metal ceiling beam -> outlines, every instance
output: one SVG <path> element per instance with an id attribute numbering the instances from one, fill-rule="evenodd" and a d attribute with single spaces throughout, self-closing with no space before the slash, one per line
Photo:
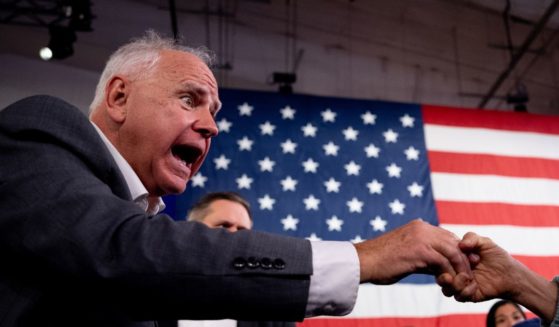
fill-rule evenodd
<path id="1" fill-rule="evenodd" d="M 478 106 L 478 108 L 484 108 L 487 103 L 494 95 L 501 85 L 513 70 L 517 64 L 523 56 L 527 51 L 533 42 L 539 35 L 546 25 L 549 19 L 556 10 L 559 4 L 559 0 L 554 0 L 549 6 L 544 14 L 534 28 L 530 33 L 524 42 L 519 50 L 515 52 L 508 66 L 500 75 L 494 83 L 490 89 L 481 101 Z"/>

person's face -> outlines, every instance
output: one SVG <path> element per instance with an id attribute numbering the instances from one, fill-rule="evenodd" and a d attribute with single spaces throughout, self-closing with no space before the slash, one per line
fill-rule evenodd
<path id="1" fill-rule="evenodd" d="M 152 196 L 181 193 L 185 190 L 188 180 L 197 172 L 208 152 L 211 138 L 217 134 L 217 127 L 214 120 L 216 114 L 220 107 L 216 80 L 207 66 L 197 57 L 188 53 L 168 50 L 163 52 L 153 72 L 148 77 L 129 82 L 125 108 L 126 114 L 119 132 L 117 148 L 130 164 Z"/>
<path id="2" fill-rule="evenodd" d="M 495 315 L 495 327 L 510 327 L 519 322 L 525 320 L 521 312 L 513 305 L 508 303 L 501 306 L 496 310 Z"/>
<path id="3" fill-rule="evenodd" d="M 210 204 L 207 209 L 207 213 L 202 222 L 212 228 L 216 228 L 220 227 L 232 232 L 245 229 L 251 229 L 252 223 L 248 213 L 244 206 L 236 202 L 227 200 L 219 199 Z"/>

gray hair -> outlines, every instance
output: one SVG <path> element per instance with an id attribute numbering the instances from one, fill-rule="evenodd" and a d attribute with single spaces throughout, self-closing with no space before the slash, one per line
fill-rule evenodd
<path id="1" fill-rule="evenodd" d="M 153 30 L 147 30 L 145 35 L 139 38 L 133 39 L 119 48 L 112 54 L 107 62 L 96 87 L 95 95 L 89 109 L 90 113 L 99 106 L 105 96 L 105 91 L 106 85 L 111 78 L 118 74 L 126 75 L 133 80 L 135 80 L 149 76 L 152 72 L 159 60 L 161 51 L 166 50 L 172 50 L 190 53 L 197 57 L 210 67 L 214 59 L 214 54 L 205 47 L 194 48 L 178 44 L 174 39 L 163 37 Z"/>

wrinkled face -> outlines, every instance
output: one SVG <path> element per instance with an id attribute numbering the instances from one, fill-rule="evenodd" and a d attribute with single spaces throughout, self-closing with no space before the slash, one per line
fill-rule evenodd
<path id="1" fill-rule="evenodd" d="M 246 229 L 251 229 L 252 223 L 248 213 L 244 206 L 239 203 L 232 201 L 220 199 L 211 203 L 207 209 L 207 213 L 202 222 L 212 228 L 217 228 L 219 227 L 224 228 L 231 232 Z"/>
<path id="2" fill-rule="evenodd" d="M 513 304 L 508 303 L 501 306 L 496 310 L 495 315 L 495 327 L 510 327 L 519 322 L 525 320 L 522 314 Z"/>
<path id="3" fill-rule="evenodd" d="M 217 134 L 217 127 L 214 120 L 216 114 L 220 107 L 216 80 L 207 66 L 197 57 L 188 53 L 168 50 L 163 52 L 153 72 L 148 77 L 129 82 L 129 90 L 126 105 L 126 117 L 118 132 L 118 149 L 131 165 L 143 183 L 150 195 L 157 196 L 180 193 L 185 190 L 187 182 L 198 170 L 209 150 L 211 138 Z"/>

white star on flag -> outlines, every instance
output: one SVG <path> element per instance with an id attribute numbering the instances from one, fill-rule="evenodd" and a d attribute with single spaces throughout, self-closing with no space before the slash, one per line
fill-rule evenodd
<path id="1" fill-rule="evenodd" d="M 363 124 L 368 125 L 374 125 L 376 121 L 376 115 L 373 114 L 368 111 L 367 112 L 361 115 L 362 121 L 363 119 Z"/>
<path id="2" fill-rule="evenodd" d="M 302 130 L 305 137 L 314 137 L 316 136 L 317 128 L 313 125 L 311 123 L 307 123 L 305 126 L 301 127 L 301 131 Z"/>
<path id="3" fill-rule="evenodd" d="M 343 130 L 344 137 L 346 141 L 353 140 L 351 141 L 356 141 L 359 133 L 359 131 L 354 129 L 350 126 L 349 127 Z"/>
<path id="4" fill-rule="evenodd" d="M 388 221 L 383 220 L 380 216 L 376 216 L 373 220 L 370 220 L 370 224 L 373 228 L 374 231 L 380 231 L 384 232 L 386 228 L 387 222 Z"/>
<path id="5" fill-rule="evenodd" d="M 269 121 L 267 121 L 263 124 L 261 124 L 259 125 L 261 132 L 262 135 L 273 135 L 276 126 L 272 125 Z"/>
<path id="6" fill-rule="evenodd" d="M 276 200 L 272 198 L 267 194 L 263 197 L 258 199 L 258 201 L 260 205 L 260 209 L 263 210 L 273 210 L 273 205 L 275 204 Z"/>
<path id="7" fill-rule="evenodd" d="M 386 167 L 389 177 L 393 177 L 400 178 L 400 173 L 401 175 L 402 168 L 398 166 L 395 163 L 391 163 L 390 165 Z"/>
<path id="8" fill-rule="evenodd" d="M 419 150 L 415 149 L 413 146 L 409 146 L 404 152 L 406 156 L 407 160 L 418 160 L 419 158 Z"/>
<path id="9" fill-rule="evenodd" d="M 243 137 L 243 138 L 237 141 L 238 146 L 240 151 L 247 150 L 245 151 L 250 151 L 252 150 L 252 146 L 254 142 L 251 140 L 246 136 Z"/>
<path id="10" fill-rule="evenodd" d="M 282 119 L 294 119 L 294 118 L 296 111 L 292 108 L 289 106 L 287 106 L 280 110 L 282 117 Z"/>
<path id="11" fill-rule="evenodd" d="M 336 116 L 337 114 L 334 112 L 329 108 L 325 109 L 327 110 L 321 112 L 321 117 L 322 115 L 323 122 L 335 122 Z"/>
<path id="12" fill-rule="evenodd" d="M 215 168 L 218 169 L 228 170 L 228 165 L 230 164 L 231 160 L 226 157 L 223 154 L 216 158 L 214 158 Z"/>
<path id="13" fill-rule="evenodd" d="M 384 185 L 376 180 L 376 178 L 369 183 L 367 183 L 367 186 L 369 189 L 370 194 L 382 194 L 382 189 Z"/>
<path id="14" fill-rule="evenodd" d="M 423 193 L 422 193 L 424 188 L 421 186 L 416 182 L 414 182 L 414 183 L 408 186 L 407 188 L 409 192 L 411 197 L 422 197 Z"/>
<path id="15" fill-rule="evenodd" d="M 379 156 L 380 148 L 377 147 L 373 144 L 369 144 L 368 146 L 364 148 L 364 152 L 365 151 L 368 158 L 373 157 L 378 158 Z"/>
<path id="16" fill-rule="evenodd" d="M 217 123 L 219 132 L 230 132 L 230 129 L 232 125 L 232 122 L 229 122 L 227 119 L 223 118 L 218 122 Z"/>
<path id="17" fill-rule="evenodd" d="M 386 143 L 395 143 L 397 142 L 398 134 L 391 129 L 390 129 L 384 132 L 383 131 L 383 135 Z"/>
<path id="18" fill-rule="evenodd" d="M 204 187 L 206 182 L 208 178 L 204 176 L 199 172 L 194 176 L 193 176 L 191 180 L 192 182 L 192 186 L 195 187 Z"/>
<path id="19" fill-rule="evenodd" d="M 285 140 L 287 141 L 281 143 L 282 150 L 284 154 L 286 153 L 290 153 L 294 154 L 297 146 L 297 144 L 293 142 L 289 139 Z"/>
<path id="20" fill-rule="evenodd" d="M 415 119 L 407 114 L 403 115 L 405 116 L 400 117 L 400 121 L 401 121 L 403 127 L 414 127 L 414 121 Z"/>
<path id="21" fill-rule="evenodd" d="M 297 229 L 297 225 L 299 221 L 300 220 L 296 218 L 289 214 L 289 215 L 282 219 L 281 218 L 281 222 L 283 225 L 283 230 L 288 231 L 286 230 L 291 230 L 296 231 Z"/>
<path id="22" fill-rule="evenodd" d="M 252 112 L 254 108 L 247 103 L 246 102 L 241 105 L 238 106 L 238 108 L 240 116 L 251 116 Z"/>
<path id="23" fill-rule="evenodd" d="M 327 218 L 326 222 L 328 226 L 328 230 L 331 231 L 340 231 L 342 230 L 342 226 L 344 222 L 336 216 L 335 215 L 328 219 Z"/>
<path id="24" fill-rule="evenodd" d="M 344 167 L 346 170 L 348 176 L 353 175 L 358 176 L 361 168 L 361 166 L 357 164 L 353 161 L 351 161 L 351 162 L 345 165 L 344 166 Z"/>
<path id="25" fill-rule="evenodd" d="M 244 173 L 241 177 L 236 179 L 237 185 L 239 189 L 250 189 L 253 179 L 249 177 L 245 174 Z"/>
<path id="26" fill-rule="evenodd" d="M 322 239 L 317 236 L 316 233 L 310 233 L 312 234 L 308 237 L 306 239 L 310 241 L 321 241 Z"/>
<path id="27" fill-rule="evenodd" d="M 346 204 L 347 205 L 350 212 L 352 212 L 361 213 L 364 202 L 358 200 L 358 199 L 354 197 L 350 200 L 352 201 L 347 201 Z"/>
<path id="28" fill-rule="evenodd" d="M 265 157 L 263 160 L 259 160 L 258 163 L 262 172 L 265 171 L 267 171 L 272 172 L 275 164 L 275 162 L 271 160 L 270 159 L 269 157 Z"/>
<path id="29" fill-rule="evenodd" d="M 293 179 L 289 176 L 288 176 L 280 182 L 282 186 L 283 191 L 294 191 L 296 190 L 296 186 L 298 182 L 297 180 Z"/>
<path id="30" fill-rule="evenodd" d="M 341 184 L 340 182 L 331 177 L 328 181 L 324 182 L 324 184 L 328 193 L 335 192 L 333 193 L 338 193 L 340 188 Z"/>
<path id="31" fill-rule="evenodd" d="M 339 146 L 338 146 L 331 141 L 330 142 L 322 146 L 327 156 L 331 155 L 332 156 L 337 156 L 339 148 Z"/>
<path id="32" fill-rule="evenodd" d="M 353 243 L 356 244 L 354 243 L 359 243 L 363 241 L 364 241 L 361 237 L 360 235 L 357 235 L 352 239 L 349 241 Z"/>
<path id="33" fill-rule="evenodd" d="M 315 161 L 311 158 L 308 159 L 302 163 L 305 172 L 309 172 L 316 173 L 319 163 Z"/>
<path id="34" fill-rule="evenodd" d="M 399 214 L 403 215 L 404 214 L 405 204 L 401 203 L 398 199 L 393 200 L 395 201 L 389 203 L 389 206 L 391 210 L 392 214 Z"/>
<path id="35" fill-rule="evenodd" d="M 318 210 L 318 207 L 321 201 L 318 199 L 314 197 L 315 196 L 311 194 L 306 198 L 303 201 L 305 205 L 305 209 L 308 210 Z"/>

